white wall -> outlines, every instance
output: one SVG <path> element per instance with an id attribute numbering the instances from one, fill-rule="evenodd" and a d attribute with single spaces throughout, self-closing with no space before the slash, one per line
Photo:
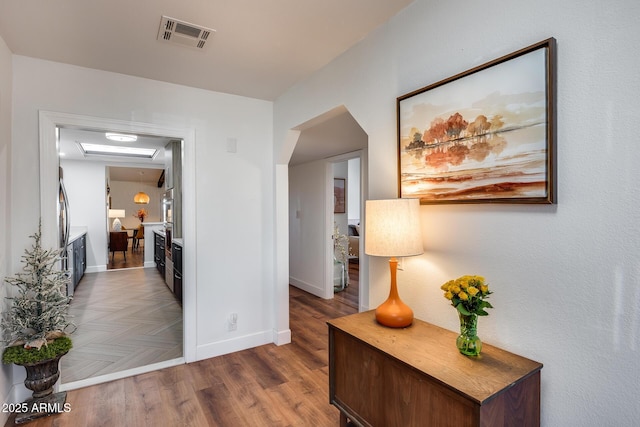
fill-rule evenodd
<path id="1" fill-rule="evenodd" d="M 71 226 L 80 227 L 87 227 L 87 240 L 86 244 L 87 254 L 87 273 L 106 271 L 107 253 L 106 214 L 105 165 L 101 163 L 69 160 L 61 160 L 60 164 L 64 171 L 64 181 L 69 202 L 69 206 Z"/>
<path id="2" fill-rule="evenodd" d="M 324 160 L 294 166 L 289 169 L 289 235 L 290 239 L 289 262 L 289 283 L 320 297 L 325 297 L 325 242 L 327 238 L 327 231 L 325 225 L 325 198 L 326 166 Z"/>
<path id="3" fill-rule="evenodd" d="M 638 19 L 640 3 L 633 1 L 532 1 L 437 2 L 417 0 L 374 34 L 277 100 L 274 107 L 276 159 L 285 143 L 288 130 L 343 104 L 369 135 L 368 180 L 370 199 L 396 197 L 397 182 L 396 97 L 552 36 L 558 40 L 558 204 L 554 206 L 518 205 L 445 205 L 421 207 L 426 254 L 405 261 L 404 271 L 398 274 L 401 297 L 411 305 L 417 317 L 452 330 L 458 329 L 456 313 L 443 297 L 439 287 L 446 280 L 465 274 L 484 274 L 495 292 L 491 299 L 495 309 L 478 324 L 484 341 L 544 363 L 542 374 L 542 426 L 636 425 L 640 416 L 637 355 L 640 350 L 640 263 L 638 259 L 640 235 L 640 153 L 635 126 L 625 126 L 640 116 L 640 82 L 636 70 L 640 68 Z M 376 307 L 388 294 L 389 278 L 386 260 L 371 258 L 369 306 Z"/>
<path id="4" fill-rule="evenodd" d="M 348 187 L 347 196 L 348 200 L 347 202 L 348 224 L 358 224 L 360 221 L 360 210 L 361 206 L 360 202 L 361 192 L 360 187 L 361 183 L 360 176 L 360 158 L 348 160 Z"/>
<path id="5" fill-rule="evenodd" d="M 3 279 L 9 274 L 10 260 L 10 250 L 11 228 L 10 224 L 11 176 L 11 120 L 12 112 L 11 108 L 12 92 L 12 60 L 11 53 L 2 38 L 0 38 L 0 316 L 5 311 L 6 303 L 6 285 Z M 11 402 L 9 395 L 12 379 L 12 367 L 2 364 L 0 368 L 0 402 Z M 1 412 L 0 417 L 0 425 L 4 425 L 8 417 L 9 413 Z"/>
<path id="6" fill-rule="evenodd" d="M 14 96 L 12 157 L 16 196 L 11 208 L 14 234 L 12 245 L 16 254 L 26 245 L 26 238 L 37 225 L 39 209 L 32 204 L 37 198 L 39 184 L 38 155 L 38 109 L 147 123 L 178 129 L 193 129 L 195 133 L 195 164 L 184 166 L 195 168 L 195 206 L 184 208 L 195 209 L 197 236 L 194 253 L 184 253 L 196 258 L 195 277 L 185 277 L 185 282 L 193 286 L 195 306 L 185 306 L 185 312 L 195 310 L 196 330 L 184 332 L 195 334 L 196 355 L 199 359 L 271 341 L 280 325 L 276 324 L 273 306 L 273 222 L 272 103 L 154 81 L 18 56 L 14 56 Z M 226 319 L 231 312 L 238 313 L 238 329 L 233 332 L 226 331 Z M 237 140 L 237 153 L 226 153 L 226 142 L 231 136 Z M 18 256 L 12 256 L 13 265 L 19 265 Z"/>

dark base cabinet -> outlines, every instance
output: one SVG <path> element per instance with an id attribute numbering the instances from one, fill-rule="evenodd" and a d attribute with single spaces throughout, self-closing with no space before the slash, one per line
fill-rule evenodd
<path id="1" fill-rule="evenodd" d="M 171 259 L 173 263 L 173 270 L 167 269 L 166 267 L 166 263 L 168 259 L 165 248 L 166 238 L 162 234 L 154 233 L 154 261 L 157 269 L 164 279 L 166 283 L 172 283 L 172 285 L 168 285 L 173 292 L 178 301 L 182 304 L 183 294 L 182 265 L 182 254 L 183 250 L 182 246 L 174 241 L 171 245 Z M 169 273 L 171 277 L 164 277 Z"/>
<path id="2" fill-rule="evenodd" d="M 182 276 L 182 256 L 183 248 L 179 245 L 174 242 L 172 245 L 173 273 L 173 279 L 174 293 L 181 305 L 182 303 L 182 293 L 183 289 Z"/>
<path id="3" fill-rule="evenodd" d="M 163 278 L 165 275 L 165 237 L 157 233 L 154 233 L 154 261 L 157 269 Z"/>
<path id="4" fill-rule="evenodd" d="M 73 242 L 73 250 L 74 254 L 73 258 L 74 266 L 74 271 L 73 277 L 74 283 L 74 290 L 77 285 L 83 276 L 86 270 L 86 234 L 80 237 Z"/>
<path id="5" fill-rule="evenodd" d="M 71 242 L 67 247 L 68 264 L 66 268 L 69 270 L 69 278 L 70 280 L 67 287 L 67 295 L 72 296 L 76 289 L 86 270 L 86 235 L 85 233 Z"/>

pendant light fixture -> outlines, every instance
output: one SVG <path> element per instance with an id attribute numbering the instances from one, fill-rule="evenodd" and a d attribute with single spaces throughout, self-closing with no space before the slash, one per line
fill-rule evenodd
<path id="1" fill-rule="evenodd" d="M 139 191 L 134 197 L 134 203 L 139 204 L 148 204 L 150 200 L 150 199 L 149 195 L 142 191 Z M 140 184 L 142 187 L 142 175 L 145 173 L 141 171 L 140 174 L 141 178 L 140 179 Z"/>

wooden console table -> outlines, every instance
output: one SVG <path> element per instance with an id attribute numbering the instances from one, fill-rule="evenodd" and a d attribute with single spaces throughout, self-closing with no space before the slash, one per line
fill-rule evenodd
<path id="1" fill-rule="evenodd" d="M 410 327 L 399 329 L 386 328 L 375 321 L 374 310 L 329 321 L 329 368 L 330 402 L 341 411 L 340 425 L 344 427 L 350 423 L 360 426 L 398 427 L 417 426 L 450 426 L 454 427 L 475 426 L 491 427 L 502 426 L 540 426 L 540 372 L 542 364 L 485 344 L 478 358 L 467 357 L 459 353 L 454 342 L 458 334 L 416 319 Z"/>

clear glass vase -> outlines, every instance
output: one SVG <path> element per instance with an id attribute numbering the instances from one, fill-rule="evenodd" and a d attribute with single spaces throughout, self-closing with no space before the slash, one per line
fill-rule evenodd
<path id="1" fill-rule="evenodd" d="M 339 292 L 345 289 L 347 285 L 346 278 L 346 269 L 344 263 L 334 258 L 333 271 L 334 288 L 334 292 Z"/>
<path id="2" fill-rule="evenodd" d="M 482 347 L 482 343 L 480 339 L 477 335 L 477 328 L 478 316 L 475 314 L 469 315 L 465 315 L 458 313 L 460 321 L 460 334 L 456 340 L 456 345 L 461 354 L 472 356 L 477 356 L 480 354 Z"/>

